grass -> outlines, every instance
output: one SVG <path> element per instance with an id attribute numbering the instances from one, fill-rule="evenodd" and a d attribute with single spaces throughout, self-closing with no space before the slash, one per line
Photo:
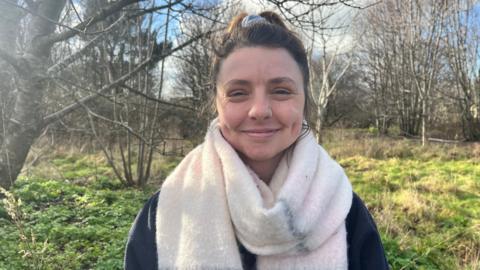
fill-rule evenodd
<path id="1" fill-rule="evenodd" d="M 13 219 L 6 207 L 0 203 L 0 233 L 3 237 L 0 241 L 0 269 L 122 269 L 124 248 L 129 229 L 137 213 L 149 196 L 156 190 L 152 186 L 142 190 L 125 187 L 120 181 L 115 179 L 102 154 L 85 154 L 72 151 L 54 151 L 35 166 L 26 168 L 11 190 L 12 195 L 21 200 L 17 207 L 21 219 Z"/>
<path id="2" fill-rule="evenodd" d="M 123 187 L 114 183 L 106 185 L 101 181 L 80 185 L 65 181 L 41 179 L 22 178 L 16 182 L 12 192 L 14 196 L 21 199 L 22 220 L 17 221 L 6 215 L 6 211 L 0 211 L 0 232 L 2 236 L 0 247 L 0 269 L 122 269 L 124 247 L 129 228 L 138 211 L 153 191 L 149 190 L 142 191 Z M 38 265 L 38 257 L 42 258 L 42 266 Z M 18 227 L 25 228 L 19 234 Z"/>
<path id="3" fill-rule="evenodd" d="M 377 137 L 374 133 L 355 130 L 329 130 L 325 135 L 325 147 L 345 169 L 356 191 L 366 203 L 378 225 L 390 265 L 394 269 L 480 269 L 480 144 L 431 144 L 423 148 L 417 141 Z M 28 166 L 10 193 L 18 200 L 10 199 L 9 203 L 0 204 L 0 269 L 122 269 L 124 247 L 129 228 L 141 206 L 158 187 L 162 180 L 179 162 L 179 158 L 157 156 L 153 166 L 154 175 L 150 186 L 143 190 L 126 188 L 117 180 L 101 154 L 83 153 L 74 150 L 56 149 L 35 162 L 35 166 Z M 8 214 L 12 207 L 17 209 L 17 219 Z"/>
<path id="4" fill-rule="evenodd" d="M 480 148 L 478 144 L 463 144 L 455 145 L 433 144 L 423 147 L 414 141 L 400 139 L 378 138 L 369 134 L 339 130 L 327 133 L 325 146 L 346 170 L 356 191 L 365 201 L 377 223 L 385 246 L 389 263 L 393 269 L 480 269 Z"/>

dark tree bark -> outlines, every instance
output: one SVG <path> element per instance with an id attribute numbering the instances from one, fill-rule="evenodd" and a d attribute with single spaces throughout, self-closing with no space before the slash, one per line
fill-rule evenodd
<path id="1" fill-rule="evenodd" d="M 42 101 L 46 88 L 46 79 L 45 72 L 48 66 L 50 53 L 53 43 L 46 43 L 41 41 L 41 37 L 47 36 L 54 33 L 55 27 L 54 21 L 58 21 L 60 15 L 65 5 L 66 0 L 46 0 L 37 2 L 37 10 L 35 11 L 38 15 L 32 17 L 26 29 L 27 46 L 22 56 L 17 57 L 9 52 L 3 52 L 3 56 L 10 55 L 9 62 L 15 67 L 18 78 L 18 89 L 15 98 L 11 117 L 5 125 L 6 132 L 3 141 L 0 158 L 0 185 L 5 188 L 9 188 L 13 183 L 20 172 L 31 146 L 40 133 L 43 128 L 42 115 Z M 13 7 L 1 9 L 1 16 L 17 9 Z"/>
<path id="2" fill-rule="evenodd" d="M 0 145 L 3 145 L 4 134 L 6 134 L 6 125 L 11 114 L 12 108 L 12 98 L 15 87 L 14 78 L 14 71 L 12 67 L 8 65 L 7 61 L 15 63 L 15 59 L 7 54 L 4 58 L 0 57 L 0 104 Z M 11 52 L 11 53 L 15 52 L 15 42 L 19 28 L 20 21 L 22 17 L 22 12 L 11 8 L 11 4 L 13 4 L 17 1 L 10 1 L 12 0 L 4 2 L 0 1 L 0 48 L 4 49 L 3 53 Z"/>
<path id="3" fill-rule="evenodd" d="M 8 0 L 0 0 L 0 19 L 7 23 L 7 27 L 2 27 L 0 31 L 5 42 L 9 42 L 9 46 L 0 46 L 0 58 L 9 64 L 15 70 L 16 86 L 11 112 L 1 114 L 8 117 L 4 119 L 0 156 L 0 185 L 8 189 L 14 182 L 20 173 L 27 156 L 32 145 L 47 125 L 52 122 L 52 118 L 45 118 L 44 96 L 49 86 L 50 79 L 49 75 L 56 70 L 48 68 L 52 65 L 50 58 L 54 44 L 71 38 L 82 33 L 91 24 L 104 20 L 109 16 L 120 11 L 125 7 L 137 1 L 133 0 L 123 0 L 115 2 L 99 10 L 88 19 L 73 27 L 62 26 L 63 31 L 55 32 L 60 20 L 60 16 L 66 5 L 66 0 L 40 0 L 26 7 L 19 2 Z M 15 42 L 18 38 L 18 32 L 11 29 L 18 29 L 19 23 L 23 16 L 28 16 L 27 24 L 23 33 L 25 42 L 18 56 L 15 51 Z M 62 114 L 55 114 L 56 119 L 73 111 L 64 109 Z M 118 80 L 125 80 L 129 76 L 123 76 Z M 10 39 L 5 41 L 3 33 Z"/>

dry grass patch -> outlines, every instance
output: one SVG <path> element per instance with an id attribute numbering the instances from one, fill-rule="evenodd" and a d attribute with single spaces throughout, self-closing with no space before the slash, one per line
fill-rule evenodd
<path id="1" fill-rule="evenodd" d="M 433 144 L 423 147 L 416 141 L 378 137 L 368 133 L 335 130 L 329 132 L 324 144 L 327 149 L 341 164 L 346 170 L 355 190 L 363 199 L 371 211 L 378 225 L 392 269 L 478 269 L 480 244 L 480 158 L 477 144 Z"/>

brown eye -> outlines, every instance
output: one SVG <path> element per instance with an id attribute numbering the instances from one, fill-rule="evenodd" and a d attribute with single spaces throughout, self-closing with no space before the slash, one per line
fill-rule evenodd
<path id="1" fill-rule="evenodd" d="M 229 101 L 234 102 L 241 102 L 247 99 L 249 95 L 249 93 L 247 90 L 243 89 L 233 89 L 235 90 L 228 91 L 226 95 Z"/>
<path id="2" fill-rule="evenodd" d="M 273 90 L 273 94 L 278 95 L 290 95 L 291 93 L 291 91 L 287 89 L 283 88 L 277 88 Z"/>
<path id="3" fill-rule="evenodd" d="M 243 96 L 247 94 L 245 90 L 241 90 L 241 89 L 239 90 L 233 90 L 228 92 L 228 97 L 236 97 Z"/>

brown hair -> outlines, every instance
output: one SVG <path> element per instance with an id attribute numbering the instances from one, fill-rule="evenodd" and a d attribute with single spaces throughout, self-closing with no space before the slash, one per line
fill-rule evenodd
<path id="1" fill-rule="evenodd" d="M 239 48 L 259 46 L 271 48 L 283 48 L 287 50 L 299 66 L 303 78 L 305 102 L 304 112 L 304 116 L 308 124 L 310 124 L 309 118 L 310 114 L 311 99 L 308 91 L 309 81 L 309 69 L 306 51 L 304 45 L 294 32 L 289 30 L 279 15 L 273 12 L 266 11 L 259 14 L 258 16 L 263 17 L 265 21 L 254 22 L 246 26 L 242 26 L 242 21 L 248 15 L 242 12 L 233 18 L 225 32 L 214 42 L 213 46 L 215 55 L 212 68 L 211 79 L 213 87 L 213 93 L 216 94 L 216 83 L 218 75 L 222 62 L 235 50 Z"/>

